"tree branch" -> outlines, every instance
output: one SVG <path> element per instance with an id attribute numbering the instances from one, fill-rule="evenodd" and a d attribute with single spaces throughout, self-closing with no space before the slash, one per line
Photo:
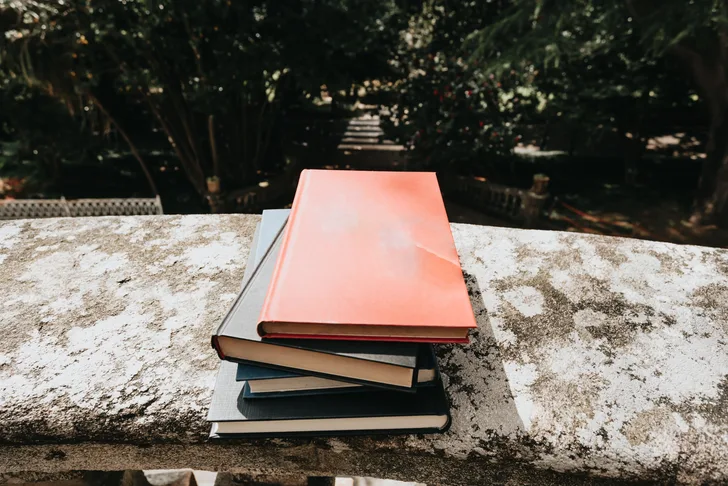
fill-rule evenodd
<path id="1" fill-rule="evenodd" d="M 89 98 L 105 117 L 107 117 L 113 126 L 115 126 L 120 135 L 124 139 L 133 155 L 137 160 L 146 177 L 150 187 L 155 196 L 158 196 L 159 194 L 151 174 L 145 162 L 128 135 L 100 102 L 92 93 L 88 92 L 87 95 Z"/>
<path id="2" fill-rule="evenodd" d="M 183 148 L 179 146 L 176 140 L 184 141 L 184 138 L 179 138 L 156 106 L 147 95 L 146 100 L 152 112 L 159 122 L 162 128 L 165 132 L 171 145 L 190 180 L 200 194 L 204 194 L 205 190 L 205 178 L 203 173 L 193 157 L 183 151 Z"/>
<path id="3" fill-rule="evenodd" d="M 682 44 L 678 43 L 670 47 L 670 51 L 682 61 L 689 70 L 695 82 L 711 105 L 711 109 L 716 108 L 720 108 L 728 103 L 728 94 L 725 89 L 726 79 L 725 70 L 725 63 L 719 62 L 709 66 L 704 58 L 696 51 Z"/>
<path id="4" fill-rule="evenodd" d="M 193 34 L 189 22 L 188 16 L 183 13 L 182 15 L 186 32 L 187 32 L 190 39 L 189 42 L 191 48 L 194 56 L 198 73 L 201 79 L 204 79 L 204 76 L 201 61 L 201 55 L 195 44 Z"/>
<path id="5" fill-rule="evenodd" d="M 211 148 L 211 154 L 213 166 L 213 173 L 216 177 L 220 178 L 220 172 L 218 162 L 218 157 L 217 146 L 216 142 L 214 120 L 214 115 L 210 114 L 208 118 L 208 131 L 209 141 Z"/>
<path id="6" fill-rule="evenodd" d="M 724 65 L 728 64 L 728 30 L 725 25 L 721 25 L 719 29 L 719 48 L 720 56 L 721 60 Z"/>
<path id="7" fill-rule="evenodd" d="M 267 100 L 264 100 L 259 114 L 257 126 L 256 141 L 255 150 L 253 158 L 253 165 L 256 170 L 260 168 L 259 156 L 262 140 L 262 130 L 264 116 L 266 107 L 269 104 Z"/>
<path id="8" fill-rule="evenodd" d="M 241 160 L 243 168 L 243 172 L 242 176 L 244 181 L 248 171 L 253 171 L 248 166 L 250 162 L 248 158 L 249 147 L 248 146 L 248 129 L 247 116 L 248 106 L 246 97 L 243 93 L 242 98 L 242 155 L 243 155 Z"/>

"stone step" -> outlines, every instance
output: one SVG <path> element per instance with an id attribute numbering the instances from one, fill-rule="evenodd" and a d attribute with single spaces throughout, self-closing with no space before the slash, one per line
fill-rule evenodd
<path id="1" fill-rule="evenodd" d="M 379 138 L 384 135 L 382 131 L 367 130 L 367 131 L 362 130 L 360 131 L 354 131 L 348 130 L 341 135 L 344 137 L 350 137 L 373 138 Z"/>
<path id="2" fill-rule="evenodd" d="M 346 133 L 370 133 L 383 134 L 383 130 L 378 126 L 356 126 L 348 125 L 346 128 Z"/>
<path id="3" fill-rule="evenodd" d="M 382 140 L 378 138 L 370 137 L 348 137 L 346 136 L 340 140 L 342 144 L 367 145 L 395 145 L 394 141 L 388 140 Z"/>
<path id="4" fill-rule="evenodd" d="M 381 125 L 380 124 L 379 120 L 359 120 L 357 119 L 349 121 L 347 125 L 350 127 L 373 127 L 377 128 Z"/>
<path id="5" fill-rule="evenodd" d="M 337 150 L 360 151 L 386 151 L 399 152 L 404 150 L 404 146 L 392 143 L 393 144 L 367 144 L 355 143 L 345 142 L 347 143 L 342 143 L 337 146 Z"/>

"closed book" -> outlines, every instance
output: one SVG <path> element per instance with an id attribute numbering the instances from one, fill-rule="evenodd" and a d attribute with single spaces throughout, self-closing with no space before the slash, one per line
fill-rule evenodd
<path id="1" fill-rule="evenodd" d="M 354 385 L 350 386 L 343 386 L 336 388 L 305 388 L 282 391 L 263 391 L 253 392 L 251 389 L 251 382 L 246 382 L 243 392 L 243 398 L 253 400 L 275 398 L 286 399 L 292 397 L 318 395 L 336 395 L 344 393 L 366 393 L 376 389 L 371 387 Z M 337 382 L 341 384 L 346 384 L 343 382 Z"/>
<path id="2" fill-rule="evenodd" d="M 277 397 L 298 396 L 313 394 L 328 394 L 346 392 L 372 391 L 372 387 L 315 376 L 309 376 L 287 371 L 240 363 L 237 368 L 236 380 L 249 382 L 244 391 L 245 398 Z M 422 345 L 419 352 L 416 371 L 417 375 L 416 386 L 430 386 L 435 382 L 437 375 L 435 354 L 431 345 Z"/>
<path id="3" fill-rule="evenodd" d="M 278 258 L 259 320 L 258 333 L 266 337 L 432 342 L 467 342 L 468 330 L 477 327 L 435 173 L 368 171 L 304 170 L 301 175 Z"/>
<path id="4" fill-rule="evenodd" d="M 237 368 L 236 381 L 244 381 L 248 382 L 250 394 L 255 396 L 268 394 L 312 392 L 322 390 L 336 390 L 356 388 L 367 388 L 363 385 L 317 376 L 311 376 L 293 372 L 240 363 Z"/>
<path id="5" fill-rule="evenodd" d="M 280 248 L 281 234 L 285 226 L 285 221 L 279 218 L 272 220 L 265 215 L 255 234 L 248 260 L 246 271 L 248 277 L 242 291 L 212 338 L 212 343 L 221 359 L 254 364 L 349 382 L 411 391 L 416 378 L 417 344 L 411 343 L 354 342 L 350 341 L 274 339 L 262 339 L 256 331 L 258 319 Z M 264 254 L 259 256 L 259 249 Z"/>
<path id="6" fill-rule="evenodd" d="M 220 367 L 207 419 L 212 425 L 211 438 L 224 438 L 302 435 L 311 436 L 386 433 L 425 433 L 446 431 L 450 424 L 449 407 L 441 381 L 434 386 L 417 388 L 416 393 L 400 393 L 395 391 L 377 390 L 370 393 L 357 393 L 290 397 L 284 400 L 274 398 L 250 400 L 244 398 L 242 392 L 247 382 L 235 381 L 236 364 L 222 361 Z"/>
<path id="7" fill-rule="evenodd" d="M 270 209 L 268 210 L 263 210 L 260 223 L 256 227 L 248 261 L 241 285 L 244 287 L 255 268 L 260 262 L 268 249 L 272 244 L 277 234 L 285 225 L 290 214 L 290 209 Z"/>

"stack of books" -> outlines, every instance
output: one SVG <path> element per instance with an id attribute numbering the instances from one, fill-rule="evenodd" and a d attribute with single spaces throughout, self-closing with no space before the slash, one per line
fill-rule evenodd
<path id="1" fill-rule="evenodd" d="M 221 362 L 208 416 L 214 438 L 265 436 L 443 432 L 450 426 L 449 406 L 438 371 L 433 343 L 468 343 L 468 332 L 476 324 L 435 173 L 305 170 L 301 174 L 292 209 L 264 211 L 250 250 L 242 291 L 211 340 Z"/>

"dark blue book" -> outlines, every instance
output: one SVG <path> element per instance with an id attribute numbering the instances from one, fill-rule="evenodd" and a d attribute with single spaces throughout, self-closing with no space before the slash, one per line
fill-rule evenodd
<path id="1" fill-rule="evenodd" d="M 420 387 L 413 393 L 402 393 L 397 391 L 378 389 L 365 393 L 345 393 L 334 395 L 318 395 L 291 397 L 286 399 L 264 398 L 251 400 L 244 398 L 243 390 L 248 382 L 235 380 L 237 365 L 222 360 L 218 374 L 207 420 L 212 423 L 211 438 L 216 439 L 254 437 L 316 436 L 387 433 L 433 433 L 446 431 L 450 424 L 449 406 L 441 381 L 437 380 L 434 386 Z"/>
<path id="2" fill-rule="evenodd" d="M 371 387 L 315 376 L 304 375 L 297 373 L 247 364 L 238 364 L 236 376 L 236 381 L 248 381 L 244 391 L 245 398 L 258 398 L 300 396 L 307 395 L 370 391 Z M 417 366 L 417 386 L 432 386 L 437 378 L 436 361 L 432 345 L 421 345 Z"/>

